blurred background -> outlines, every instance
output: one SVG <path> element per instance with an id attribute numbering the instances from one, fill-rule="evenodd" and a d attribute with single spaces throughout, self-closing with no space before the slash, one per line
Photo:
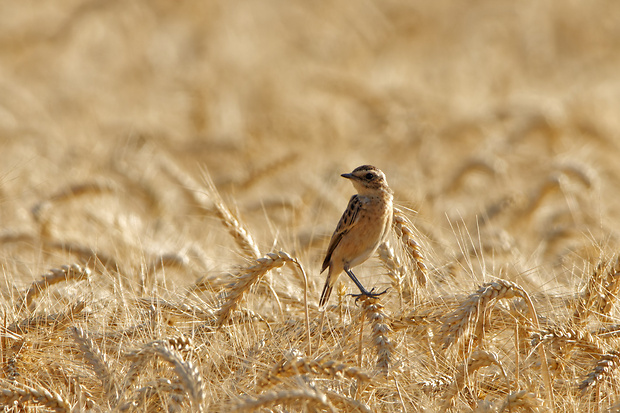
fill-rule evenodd
<path id="1" fill-rule="evenodd" d="M 620 108 L 620 4 L 612 0 L 572 1 L 558 0 L 388 1 L 327 1 L 69 0 L 50 2 L 0 1 L 0 228 L 3 235 L 2 259 L 5 276 L 34 276 L 50 266 L 65 263 L 61 253 L 34 245 L 34 234 L 107 252 L 136 266 L 147 251 L 187 251 L 200 244 L 206 269 L 230 267 L 233 244 L 215 219 L 204 219 L 162 164 L 173 164 L 200 182 L 201 168 L 206 168 L 225 199 L 239 212 L 265 253 L 274 245 L 298 253 L 306 263 L 318 266 L 328 238 L 354 189 L 338 175 L 368 162 L 384 170 L 400 204 L 418 211 L 413 217 L 431 261 L 441 272 L 453 274 L 460 269 L 474 278 L 487 276 L 466 268 L 484 263 L 489 274 L 514 273 L 552 289 L 581 282 L 570 277 L 617 246 Z M 76 185 L 100 189 L 61 203 L 63 191 Z M 47 205 L 46 231 L 40 231 L 40 203 Z"/>

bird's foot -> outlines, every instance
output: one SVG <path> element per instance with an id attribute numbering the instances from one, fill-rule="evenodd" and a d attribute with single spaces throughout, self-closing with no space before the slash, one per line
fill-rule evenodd
<path id="1" fill-rule="evenodd" d="M 385 293 L 389 290 L 387 289 L 381 292 L 376 292 L 375 294 L 375 288 L 374 288 L 369 291 L 364 290 L 359 294 L 351 294 L 352 297 L 355 297 L 355 300 L 356 304 L 359 299 L 372 298 L 377 298 Z"/>

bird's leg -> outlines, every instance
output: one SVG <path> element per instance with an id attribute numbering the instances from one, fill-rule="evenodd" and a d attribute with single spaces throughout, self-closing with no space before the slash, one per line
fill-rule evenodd
<path id="1" fill-rule="evenodd" d="M 360 290 L 361 294 L 357 295 L 352 295 L 357 298 L 356 299 L 363 295 L 371 298 L 375 298 L 386 293 L 387 289 L 382 292 L 378 293 L 374 293 L 374 288 L 370 291 L 366 290 L 357 278 L 353 272 L 349 268 L 345 268 L 345 271 L 347 274 Z"/>

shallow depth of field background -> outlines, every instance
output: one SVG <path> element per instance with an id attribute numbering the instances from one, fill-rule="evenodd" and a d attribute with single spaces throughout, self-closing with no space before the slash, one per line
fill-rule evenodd
<path id="1" fill-rule="evenodd" d="M 77 1 L 43 1 L 0 2 L 0 275 L 5 326 L 32 315 L 54 313 L 81 299 L 89 303 L 77 323 L 95 335 L 139 324 L 140 310 L 127 300 L 146 297 L 184 302 L 187 289 L 201 276 L 224 274 L 248 263 L 218 218 L 202 209 L 170 172 L 171 164 L 201 185 L 207 170 L 225 201 L 241 217 L 263 254 L 280 249 L 298 257 L 310 277 L 309 298 L 314 316 L 324 277 L 318 273 L 327 242 L 354 188 L 338 175 L 363 164 L 373 164 L 385 171 L 398 204 L 410 209 L 429 268 L 429 285 L 422 296 L 443 300 L 466 297 L 483 282 L 499 277 L 516 282 L 538 299 L 540 313 L 558 323 L 570 317 L 570 306 L 559 309 L 542 296 L 575 298 L 599 260 L 618 252 L 620 218 L 617 193 L 620 176 L 620 5 L 613 1 L 382 1 Z M 63 387 L 54 375 L 88 374 L 86 367 L 59 374 L 67 356 L 35 347 L 22 364 L 22 382 L 47 386 L 71 399 L 69 385 Z M 94 273 L 88 282 L 62 284 L 43 293 L 31 310 L 14 310 L 19 294 L 49 269 L 74 262 L 91 265 Z M 241 403 L 239 395 L 259 396 L 249 390 L 254 384 L 232 384 L 218 375 L 220 390 L 207 390 L 206 403 L 214 412 Z M 410 410 L 420 406 L 415 372 L 405 357 L 401 399 Z M 376 258 L 356 270 L 365 286 L 391 286 Z M 114 259 L 119 271 L 99 267 L 66 250 L 69 244 Z M 241 306 L 265 310 L 281 323 L 283 317 L 268 295 L 259 300 L 250 293 Z M 149 265 L 171 255 L 182 263 L 153 269 L 147 287 L 138 282 Z M 300 281 L 284 270 L 280 287 L 301 298 Z M 375 393 L 364 401 L 375 411 L 399 411 L 401 405 L 384 404 Z M 573 371 L 575 384 L 584 378 L 595 359 Z M 123 342 L 123 351 L 155 338 L 145 333 L 142 338 Z M 87 190 L 66 198 L 56 196 L 76 184 Z M 264 373 L 281 359 L 274 355 L 271 363 L 253 367 Z M 392 292 L 386 299 L 398 311 L 398 298 Z M 457 410 L 477 404 L 459 398 Z M 66 335 L 57 346 L 71 346 L 71 336 Z M 617 401 L 603 392 L 604 407 Z M 230 358 L 253 357 L 241 350 Z M 557 408 L 572 411 L 560 398 Z M 208 298 L 190 297 L 196 306 Z M 610 322 L 618 321 L 615 306 Z"/>

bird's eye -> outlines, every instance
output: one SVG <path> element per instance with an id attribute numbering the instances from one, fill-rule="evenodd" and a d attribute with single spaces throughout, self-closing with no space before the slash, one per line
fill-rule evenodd
<path id="1" fill-rule="evenodd" d="M 367 173 L 365 176 L 366 179 L 369 180 L 370 180 L 374 178 L 374 174 L 372 173 Z"/>

